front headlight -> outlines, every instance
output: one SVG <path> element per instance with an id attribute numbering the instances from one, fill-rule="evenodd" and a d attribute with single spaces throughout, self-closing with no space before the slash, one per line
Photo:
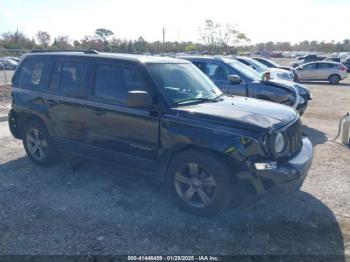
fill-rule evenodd
<path id="1" fill-rule="evenodd" d="M 285 142 L 284 135 L 280 132 L 275 136 L 274 147 L 275 153 L 279 154 L 282 153 L 285 147 Z"/>

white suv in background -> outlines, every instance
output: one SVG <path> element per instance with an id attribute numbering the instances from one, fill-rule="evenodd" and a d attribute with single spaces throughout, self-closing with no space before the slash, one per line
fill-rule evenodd
<path id="1" fill-rule="evenodd" d="M 317 61 L 319 62 L 313 62 L 302 65 L 296 68 L 298 70 L 299 74 L 300 81 L 328 81 L 332 84 L 336 84 L 347 77 L 347 68 L 343 65 L 341 63 L 333 62 Z"/>

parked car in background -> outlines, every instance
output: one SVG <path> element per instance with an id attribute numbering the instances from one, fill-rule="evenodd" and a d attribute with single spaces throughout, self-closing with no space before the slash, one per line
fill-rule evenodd
<path id="1" fill-rule="evenodd" d="M 289 71 L 292 75 L 295 82 L 299 82 L 299 77 L 298 72 L 295 68 L 288 66 L 282 66 L 275 62 L 271 60 L 261 57 L 253 57 L 251 58 L 263 64 L 269 68 L 277 68 Z"/>
<path id="2" fill-rule="evenodd" d="M 290 66 L 295 68 L 299 66 L 310 62 L 324 60 L 325 58 L 326 57 L 322 57 L 315 55 L 305 55 L 307 56 L 303 56 L 296 58 L 298 59 L 290 64 Z"/>
<path id="3" fill-rule="evenodd" d="M 338 56 L 340 59 L 344 59 L 348 56 L 350 56 L 350 52 L 342 52 L 338 54 Z"/>
<path id="4" fill-rule="evenodd" d="M 4 69 L 7 70 L 15 70 L 17 68 L 18 62 L 15 61 L 11 59 L 7 58 L 0 58 L 0 70 Z"/>
<path id="5" fill-rule="evenodd" d="M 18 63 L 20 60 L 20 58 L 16 57 L 11 57 L 13 56 L 9 57 L 4 57 L 5 59 L 9 59 L 14 61 Z"/>
<path id="6" fill-rule="evenodd" d="M 279 103 L 291 106 L 298 110 L 301 115 L 303 114 L 306 109 L 311 96 L 310 92 L 300 84 L 288 81 L 278 80 L 262 81 L 261 74 L 237 60 L 221 57 L 189 56 L 185 56 L 181 58 L 191 61 L 193 63 L 215 83 L 224 93 L 234 95 L 246 96 Z"/>
<path id="7" fill-rule="evenodd" d="M 350 56 L 349 56 L 347 57 L 346 57 L 342 63 L 347 69 L 347 73 L 350 73 Z"/>
<path id="8" fill-rule="evenodd" d="M 294 77 L 293 77 L 292 73 L 282 69 L 276 68 L 271 68 L 265 65 L 254 59 L 247 57 L 237 56 L 233 58 L 244 64 L 250 67 L 260 73 L 262 73 L 268 71 L 270 72 L 272 80 L 273 79 L 279 79 L 289 81 L 294 81 Z"/>
<path id="9" fill-rule="evenodd" d="M 338 57 L 329 57 L 325 59 L 322 61 L 336 62 L 340 63 L 341 61 L 342 60 Z"/>
<path id="10" fill-rule="evenodd" d="M 185 60 L 125 54 L 68 52 L 30 54 L 24 57 L 13 78 L 12 101 L 8 124 L 13 137 L 23 140 L 24 148 L 30 160 L 40 166 L 50 166 L 58 160 L 59 152 L 67 152 L 133 168 L 152 174 L 154 179 L 162 179 L 178 204 L 185 209 L 198 214 L 212 214 L 229 207 L 232 199 L 241 198 L 233 188 L 250 188 L 245 192 L 263 195 L 269 192 L 294 192 L 300 188 L 312 163 L 313 151 L 311 142 L 302 135 L 302 127 L 299 115 L 291 107 L 250 98 L 226 96 L 202 73 L 192 64 Z"/>
<path id="11" fill-rule="evenodd" d="M 299 75 L 301 81 L 328 81 L 332 84 L 338 84 L 339 82 L 347 77 L 347 69 L 344 65 L 340 63 L 332 62 L 321 61 L 319 62 L 313 62 L 302 65 L 297 68 Z"/>

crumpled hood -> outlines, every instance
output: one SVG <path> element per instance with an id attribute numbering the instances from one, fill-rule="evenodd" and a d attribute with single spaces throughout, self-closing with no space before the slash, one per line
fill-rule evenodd
<path id="1" fill-rule="evenodd" d="M 202 103 L 174 108 L 178 113 L 179 118 L 183 117 L 192 119 L 230 127 L 244 129 L 252 131 L 266 131 L 270 129 L 277 129 L 285 125 L 294 120 L 298 117 L 297 112 L 293 109 L 287 106 L 257 99 L 236 96 L 234 97 L 225 97 L 223 101 Z"/>
<path id="2" fill-rule="evenodd" d="M 298 92 L 297 91 L 295 86 L 295 82 L 288 81 L 280 79 L 271 79 L 268 81 L 261 81 L 265 84 L 269 84 L 275 86 L 284 88 L 294 93 Z"/>

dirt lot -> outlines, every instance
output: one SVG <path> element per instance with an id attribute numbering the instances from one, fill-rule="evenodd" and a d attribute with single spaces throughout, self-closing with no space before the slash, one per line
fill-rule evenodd
<path id="1" fill-rule="evenodd" d="M 315 156 L 312 167 L 301 191 L 293 194 L 268 196 L 260 201 L 248 201 L 238 208 L 229 210 L 215 217 L 209 218 L 196 217 L 180 210 L 170 201 L 159 183 L 154 182 L 152 177 L 99 163 L 75 161 L 63 162 L 54 168 L 41 168 L 32 164 L 25 155 L 21 142 L 11 137 L 8 131 L 6 122 L 0 123 L 0 254 L 217 254 L 337 255 L 327 259 L 341 261 L 345 260 L 345 255 L 350 256 L 350 172 L 349 167 L 350 149 L 327 141 L 327 137 L 333 137 L 336 133 L 339 118 L 350 110 L 350 80 L 335 87 L 320 83 L 307 84 L 314 97 L 303 119 L 304 131 L 314 143 Z"/>

